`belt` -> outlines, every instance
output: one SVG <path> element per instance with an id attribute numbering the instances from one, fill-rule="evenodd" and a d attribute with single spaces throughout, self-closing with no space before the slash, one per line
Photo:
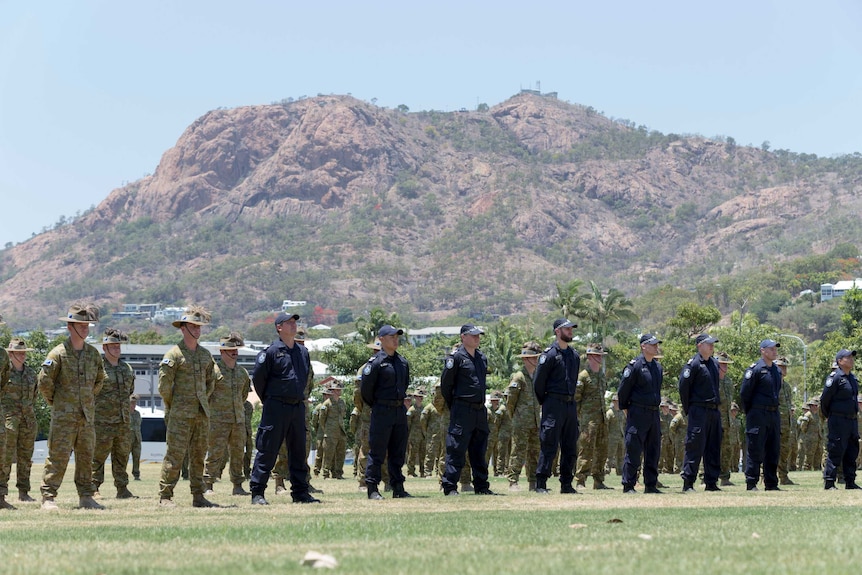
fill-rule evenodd
<path id="1" fill-rule="evenodd" d="M 631 406 L 632 406 L 652 411 L 658 411 L 659 407 L 655 405 L 640 404 L 640 403 L 631 402 Z"/>
<path id="2" fill-rule="evenodd" d="M 575 401 L 574 395 L 568 395 L 548 392 L 546 395 L 553 398 L 566 403 L 571 403 Z"/>
<path id="3" fill-rule="evenodd" d="M 718 408 L 718 404 L 710 402 L 691 402 L 691 404 L 690 405 L 708 409 L 712 409 L 717 410 Z"/>
<path id="4" fill-rule="evenodd" d="M 751 409 L 759 409 L 771 412 L 777 412 L 779 407 L 775 406 L 757 405 L 753 405 Z"/>
<path id="5" fill-rule="evenodd" d="M 303 403 L 305 401 L 302 399 L 290 398 L 284 397 L 268 396 L 267 399 L 277 401 L 283 404 L 296 405 Z"/>
<path id="6" fill-rule="evenodd" d="M 831 412 L 829 416 L 837 416 L 843 418 L 850 419 L 854 420 L 857 419 L 857 414 L 855 413 Z"/>
<path id="7" fill-rule="evenodd" d="M 404 404 L 403 400 L 374 400 L 374 406 L 398 407 Z"/>
<path id="8" fill-rule="evenodd" d="M 478 410 L 484 409 L 485 407 L 484 403 L 478 402 L 473 402 L 461 399 L 455 398 L 454 403 L 462 404 L 467 406 L 471 409 Z"/>

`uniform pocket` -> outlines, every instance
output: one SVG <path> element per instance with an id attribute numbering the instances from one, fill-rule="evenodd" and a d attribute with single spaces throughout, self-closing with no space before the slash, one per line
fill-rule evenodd
<path id="1" fill-rule="evenodd" d="M 272 433 L 274 426 L 259 426 L 256 437 L 255 446 L 258 451 L 264 451 L 263 446 L 265 446 L 268 438 L 268 435 Z"/>

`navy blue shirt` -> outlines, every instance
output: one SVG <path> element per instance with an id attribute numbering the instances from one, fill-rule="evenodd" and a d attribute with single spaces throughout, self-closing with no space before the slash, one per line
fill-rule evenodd
<path id="1" fill-rule="evenodd" d="M 470 355 L 462 345 L 450 356 L 446 359 L 441 377 L 441 392 L 447 404 L 451 407 L 453 401 L 457 399 L 468 402 L 484 404 L 486 391 L 487 359 L 479 349 L 475 349 L 474 356 Z"/>
<path id="2" fill-rule="evenodd" d="M 779 403 L 779 392 L 781 388 L 782 379 L 781 372 L 774 363 L 768 368 L 763 358 L 749 367 L 745 374 L 740 391 L 741 407 L 746 414 L 753 408 L 778 407 Z"/>
<path id="3" fill-rule="evenodd" d="M 621 409 L 627 409 L 632 405 L 658 408 L 661 400 L 661 389 L 663 381 L 663 373 L 662 366 L 654 359 L 648 362 L 642 354 L 636 358 L 630 361 L 623 372 L 618 391 L 619 405 Z"/>
<path id="4" fill-rule="evenodd" d="M 833 371 L 826 379 L 820 401 L 820 409 L 824 416 L 828 418 L 832 414 L 855 418 L 858 411 L 858 380 L 852 373 L 844 373 L 840 368 Z"/>
<path id="5" fill-rule="evenodd" d="M 556 340 L 539 358 L 537 366 L 533 376 L 534 391 L 539 403 L 543 403 L 548 393 L 552 393 L 561 395 L 574 396 L 580 369 L 580 361 L 579 354 L 570 345 L 562 350 Z"/>
<path id="6" fill-rule="evenodd" d="M 311 370 L 310 358 L 307 349 L 302 345 L 295 343 L 291 349 L 280 339 L 275 341 L 265 350 L 258 354 L 252 378 L 255 390 L 262 401 L 268 398 L 274 398 L 294 400 L 303 400 L 308 377 Z"/>
<path id="7" fill-rule="evenodd" d="M 371 357 L 363 369 L 360 390 L 363 401 L 372 408 L 377 401 L 402 401 L 406 396 L 410 376 L 408 362 L 396 352 L 391 356 L 382 350 Z"/>
<path id="8" fill-rule="evenodd" d="M 718 405 L 720 402 L 718 362 L 712 357 L 705 361 L 700 353 L 696 353 L 687 363 L 680 374 L 679 385 L 680 398 L 684 412 L 688 413 L 691 403 L 705 403 Z"/>

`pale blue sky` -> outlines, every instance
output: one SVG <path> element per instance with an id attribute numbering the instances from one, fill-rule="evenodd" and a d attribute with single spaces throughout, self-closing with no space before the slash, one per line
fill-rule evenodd
<path id="1" fill-rule="evenodd" d="M 189 0 L 129 2 L 106 1 L 0 0 L 0 192 L 4 201 L 0 245 L 24 240 L 60 219 L 99 203 L 116 187 L 154 171 L 161 157 L 191 122 L 213 108 L 268 103 L 284 98 L 321 93 L 349 94 L 390 108 L 405 103 L 411 110 L 475 108 L 479 101 L 494 105 L 541 80 L 542 91 L 558 91 L 560 99 L 591 106 L 611 117 L 625 118 L 659 131 L 733 136 L 740 145 L 771 141 L 772 147 L 827 156 L 862 151 L 862 34 L 862 4 L 856 0 L 726 0 L 721 3 L 661 0 L 451 2 L 332 1 L 328 2 Z"/>

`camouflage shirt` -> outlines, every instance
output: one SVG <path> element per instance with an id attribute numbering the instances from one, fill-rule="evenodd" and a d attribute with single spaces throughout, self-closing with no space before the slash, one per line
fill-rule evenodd
<path id="1" fill-rule="evenodd" d="M 346 435 L 344 428 L 344 423 L 346 412 L 346 404 L 343 399 L 339 398 L 336 400 L 333 398 L 329 398 L 319 407 L 317 429 L 319 430 L 318 437 L 324 437 L 333 438 Z"/>
<path id="2" fill-rule="evenodd" d="M 245 425 L 246 418 L 245 403 L 250 391 L 251 380 L 248 372 L 243 366 L 235 365 L 233 369 L 228 368 L 220 359 L 216 365 L 216 380 L 214 390 L 209 398 L 210 416 L 212 422 L 239 424 Z"/>
<path id="3" fill-rule="evenodd" d="M 70 339 L 50 350 L 37 377 L 39 391 L 48 404 L 52 406 L 52 418 L 83 415 L 87 422 L 94 423 L 95 411 L 95 396 L 100 390 L 106 377 L 101 356 L 98 349 L 86 343 L 81 351 L 73 350 Z"/>
<path id="4" fill-rule="evenodd" d="M 541 416 L 541 409 L 532 388 L 532 379 L 523 369 L 513 373 L 508 389 L 509 396 L 506 407 L 512 419 L 513 425 L 516 429 L 529 428 L 538 429 Z"/>
<path id="5" fill-rule="evenodd" d="M 199 344 L 193 351 L 189 349 L 184 342 L 180 342 L 166 353 L 159 367 L 159 392 L 163 399 L 166 414 L 176 415 L 180 417 L 195 417 L 202 410 L 208 417 L 210 413 L 208 399 L 214 390 L 216 377 L 215 366 L 211 353 Z"/>
<path id="6" fill-rule="evenodd" d="M 2 388 L 2 395 L 0 395 L 0 411 L 6 415 L 11 415 L 20 414 L 26 411 L 32 413 L 34 409 L 34 404 L 37 384 L 35 371 L 25 364 L 23 370 L 19 371 L 12 369 Z"/>
<path id="7" fill-rule="evenodd" d="M 575 393 L 579 421 L 582 425 L 590 421 L 597 421 L 604 424 L 605 418 L 605 394 L 607 390 L 606 378 L 604 372 L 594 372 L 586 368 L 579 373 Z"/>
<path id="8" fill-rule="evenodd" d="M 130 416 L 129 405 L 129 397 L 134 391 L 134 372 L 130 365 L 121 359 L 116 366 L 111 365 L 106 359 L 103 363 L 106 376 L 105 382 L 96 397 L 96 420 L 98 424 L 114 424 L 129 423 Z"/>

